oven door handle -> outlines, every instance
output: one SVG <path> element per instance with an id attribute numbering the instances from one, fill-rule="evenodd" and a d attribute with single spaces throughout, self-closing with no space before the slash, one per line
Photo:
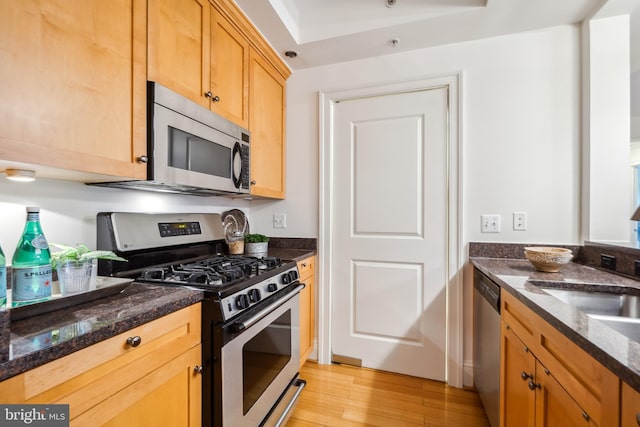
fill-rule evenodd
<path id="1" fill-rule="evenodd" d="M 279 300 L 274 304 L 268 306 L 253 316 L 242 322 L 237 322 L 230 325 L 230 328 L 232 331 L 237 333 L 249 328 L 271 312 L 284 304 L 292 298 L 302 290 L 306 286 L 301 283 L 296 286 L 296 288 L 283 298 Z"/>

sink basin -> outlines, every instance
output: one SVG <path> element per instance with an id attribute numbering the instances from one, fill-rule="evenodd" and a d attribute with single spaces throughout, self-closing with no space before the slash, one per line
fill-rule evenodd
<path id="1" fill-rule="evenodd" d="M 640 319 L 640 296 L 636 295 L 622 294 L 617 294 L 606 292 L 598 292 L 566 289 L 544 288 L 543 291 L 589 315 L 615 316 L 618 317 Z"/>
<path id="2" fill-rule="evenodd" d="M 640 343 L 640 319 L 636 318 L 590 314 L 588 316 L 605 324 L 628 338 Z"/>

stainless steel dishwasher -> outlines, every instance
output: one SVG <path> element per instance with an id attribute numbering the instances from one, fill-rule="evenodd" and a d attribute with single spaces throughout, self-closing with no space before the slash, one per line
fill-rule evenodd
<path id="1" fill-rule="evenodd" d="M 487 416 L 492 427 L 498 427 L 500 423 L 500 399 L 499 395 L 500 389 L 500 287 L 475 268 L 474 273 L 474 361 L 474 382 L 486 412 Z"/>

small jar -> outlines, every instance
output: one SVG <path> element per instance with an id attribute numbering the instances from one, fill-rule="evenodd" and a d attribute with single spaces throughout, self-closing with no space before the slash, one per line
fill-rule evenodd
<path id="1" fill-rule="evenodd" d="M 230 233 L 227 237 L 227 242 L 229 249 L 229 254 L 244 254 L 244 234 L 238 231 Z"/>

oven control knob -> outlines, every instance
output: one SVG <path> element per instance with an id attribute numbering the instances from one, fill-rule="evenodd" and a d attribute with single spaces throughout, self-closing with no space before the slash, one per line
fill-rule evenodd
<path id="1" fill-rule="evenodd" d="M 268 293 L 269 292 L 273 292 L 277 291 L 277 284 L 275 283 L 269 283 L 267 286 Z"/>
<path id="2" fill-rule="evenodd" d="M 249 300 L 254 303 L 259 301 L 261 300 L 261 296 L 260 291 L 259 289 L 250 289 L 248 293 Z"/>
<path id="3" fill-rule="evenodd" d="M 241 294 L 236 297 L 236 307 L 239 309 L 244 309 L 248 307 L 249 307 L 250 301 L 249 303 L 249 298 L 246 294 Z"/>
<path id="4" fill-rule="evenodd" d="M 284 284 L 289 284 L 295 282 L 298 278 L 298 276 L 297 271 L 293 270 L 282 275 L 282 280 Z"/>

